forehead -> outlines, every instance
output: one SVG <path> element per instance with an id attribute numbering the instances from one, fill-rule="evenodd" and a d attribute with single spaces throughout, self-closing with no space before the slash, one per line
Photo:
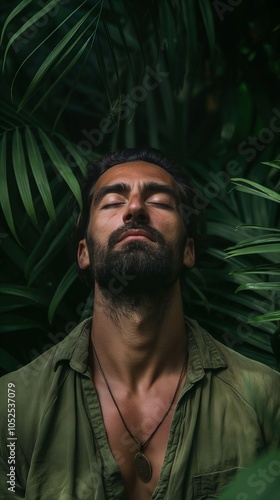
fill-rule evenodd
<path id="1" fill-rule="evenodd" d="M 108 169 L 98 180 L 94 189 L 95 193 L 103 186 L 120 182 L 125 182 L 131 185 L 132 188 L 134 184 L 150 182 L 159 182 L 166 183 L 173 187 L 177 190 L 176 183 L 172 175 L 162 168 L 154 164 L 141 161 L 134 161 L 116 165 Z"/>

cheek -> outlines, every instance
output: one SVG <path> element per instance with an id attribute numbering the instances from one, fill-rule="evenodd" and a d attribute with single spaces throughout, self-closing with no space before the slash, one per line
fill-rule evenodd
<path id="1" fill-rule="evenodd" d="M 92 217 L 89 224 L 88 231 L 95 241 L 101 244 L 106 244 L 109 238 L 113 231 L 117 229 L 118 225 L 115 217 L 104 217 L 106 216 L 100 217 L 96 218 Z"/>
<path id="2" fill-rule="evenodd" d="M 108 238 L 106 231 L 102 225 L 95 225 L 90 228 L 89 229 L 89 233 L 95 242 L 99 244 L 105 244 Z"/>
<path id="3" fill-rule="evenodd" d="M 186 235 L 186 229 L 184 224 L 181 219 L 181 218 L 177 217 L 179 218 L 175 221 L 173 220 L 165 224 L 165 232 L 167 241 L 176 245 L 181 242 L 185 241 Z"/>

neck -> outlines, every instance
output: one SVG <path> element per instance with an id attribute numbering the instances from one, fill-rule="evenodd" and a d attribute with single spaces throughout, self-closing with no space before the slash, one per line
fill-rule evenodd
<path id="1" fill-rule="evenodd" d="M 92 340 L 107 376 L 122 383 L 133 390 L 147 389 L 163 374 L 177 373 L 181 368 L 184 356 L 186 356 L 186 338 L 183 311 L 179 283 L 177 283 L 165 291 L 154 290 L 152 294 L 140 294 L 124 298 L 120 293 L 118 297 L 111 297 L 96 285 L 94 299 L 94 313 L 92 325 Z"/>

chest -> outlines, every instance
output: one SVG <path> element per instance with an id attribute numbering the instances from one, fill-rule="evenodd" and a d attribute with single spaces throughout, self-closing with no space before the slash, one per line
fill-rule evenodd
<path id="1" fill-rule="evenodd" d="M 174 408 L 173 404 L 167 415 L 165 414 L 168 407 L 159 400 L 153 401 L 146 401 L 145 404 L 137 404 L 127 401 L 126 405 L 122 405 L 121 416 L 115 404 L 108 398 L 103 396 L 100 401 L 107 438 L 112 454 L 120 469 L 123 479 L 127 500 L 134 500 L 139 497 L 142 500 L 150 500 L 159 480 L 161 470 L 164 460 Z M 142 449 L 144 465 L 144 475 L 151 467 L 151 478 L 146 482 L 141 479 L 136 469 L 142 469 L 142 462 L 136 460 L 137 464 L 135 467 L 135 457 L 139 451 L 139 446 L 140 442 L 144 444 Z"/>

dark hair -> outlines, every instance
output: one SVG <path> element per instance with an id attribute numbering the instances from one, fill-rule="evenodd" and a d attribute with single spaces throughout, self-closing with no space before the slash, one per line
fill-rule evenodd
<path id="1" fill-rule="evenodd" d="M 78 218 L 76 236 L 78 241 L 86 237 L 87 230 L 89 222 L 91 205 L 94 192 L 94 188 L 100 176 L 113 166 L 120 164 L 138 161 L 154 164 L 162 168 L 172 175 L 179 189 L 181 199 L 180 204 L 181 212 L 188 230 L 188 236 L 193 237 L 196 243 L 198 232 L 198 224 L 194 217 L 196 212 L 193 208 L 193 198 L 194 194 L 191 179 L 185 175 L 174 161 L 166 156 L 160 151 L 154 148 L 147 147 L 145 148 L 129 148 L 111 153 L 97 160 L 88 164 L 86 176 L 82 188 L 82 210 Z"/>

